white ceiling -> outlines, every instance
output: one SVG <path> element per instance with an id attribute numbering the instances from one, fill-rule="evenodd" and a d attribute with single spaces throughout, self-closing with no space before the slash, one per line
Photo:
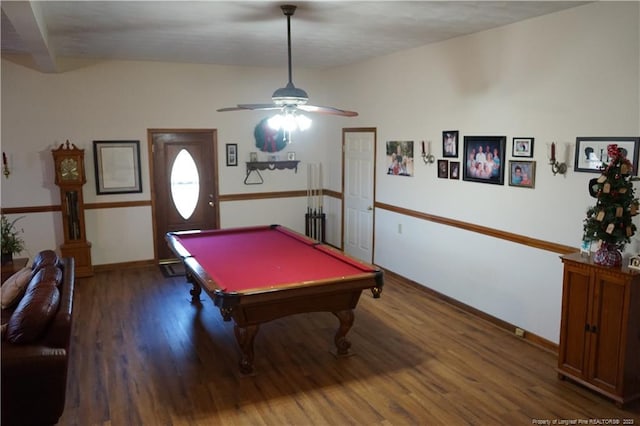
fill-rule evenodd
<path id="1" fill-rule="evenodd" d="M 279 7 L 288 1 L 266 1 L 2 1 L 2 54 L 30 54 L 39 70 L 46 72 L 57 72 L 57 58 L 72 57 L 99 60 L 145 60 L 251 66 L 284 67 L 287 59 L 286 19 Z M 374 57 L 500 26 L 580 5 L 587 2 L 563 1 L 289 1 L 299 6 L 291 22 L 293 67 L 323 69 L 357 62 Z"/>

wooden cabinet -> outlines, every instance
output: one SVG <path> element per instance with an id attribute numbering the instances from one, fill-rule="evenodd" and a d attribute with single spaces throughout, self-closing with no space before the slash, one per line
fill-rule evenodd
<path id="1" fill-rule="evenodd" d="M 626 267 L 611 268 L 594 264 L 591 257 L 577 253 L 563 256 L 564 270 L 562 309 L 558 371 L 560 378 L 569 378 L 612 399 L 620 406 L 640 397 L 640 271 L 631 270 Z"/>

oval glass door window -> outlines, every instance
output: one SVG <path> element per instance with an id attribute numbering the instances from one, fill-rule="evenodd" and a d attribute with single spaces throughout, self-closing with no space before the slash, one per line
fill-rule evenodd
<path id="1" fill-rule="evenodd" d="M 170 177 L 171 187 L 171 193 L 174 205 L 181 216 L 186 220 L 193 214 L 198 203 L 200 186 L 199 181 L 199 176 L 196 164 L 192 156 L 183 148 L 175 158 L 171 171 Z"/>

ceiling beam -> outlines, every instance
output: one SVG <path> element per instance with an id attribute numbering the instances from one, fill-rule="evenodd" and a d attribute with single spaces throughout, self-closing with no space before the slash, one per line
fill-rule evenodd
<path id="1" fill-rule="evenodd" d="M 24 44 L 26 49 L 30 54 L 36 66 L 41 72 L 50 73 L 58 72 L 55 55 L 48 42 L 48 31 L 41 11 L 40 6 L 37 2 L 25 1 L 11 1 L 7 2 L 2 2 L 2 9 L 14 28 L 16 33 L 20 38 Z"/>

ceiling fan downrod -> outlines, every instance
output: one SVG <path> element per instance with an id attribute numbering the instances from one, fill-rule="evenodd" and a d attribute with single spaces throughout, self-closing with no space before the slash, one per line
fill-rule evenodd
<path id="1" fill-rule="evenodd" d="M 298 6 L 292 5 L 281 5 L 281 9 L 287 18 L 287 31 L 288 53 L 288 85 L 293 87 L 292 74 L 292 64 L 291 31 L 291 16 L 293 16 Z"/>

